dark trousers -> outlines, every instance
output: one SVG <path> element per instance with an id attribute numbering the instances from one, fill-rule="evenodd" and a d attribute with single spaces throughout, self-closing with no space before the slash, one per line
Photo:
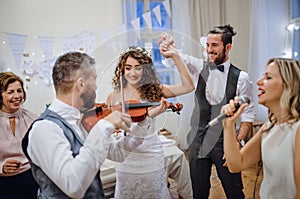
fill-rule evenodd
<path id="1" fill-rule="evenodd" d="M 20 174 L 14 176 L 10 176 L 6 177 L 7 176 L 1 176 L 0 179 L 0 199 L 35 199 L 37 198 L 38 186 L 32 175 L 32 173 L 30 169 Z"/>
<path id="2" fill-rule="evenodd" d="M 197 158 L 198 151 L 190 151 L 191 156 L 189 157 L 190 161 L 190 173 L 192 184 L 193 191 L 193 195 L 194 199 L 208 199 L 211 186 L 210 180 L 212 164 L 215 164 L 218 176 L 221 182 L 226 195 L 227 199 L 242 199 L 245 197 L 243 191 L 243 186 L 241 177 L 241 173 L 230 173 L 227 167 L 223 166 L 225 160 L 223 160 L 223 140 L 221 137 L 220 139 L 209 154 L 204 158 Z M 191 147 L 190 150 L 194 150 Z"/>

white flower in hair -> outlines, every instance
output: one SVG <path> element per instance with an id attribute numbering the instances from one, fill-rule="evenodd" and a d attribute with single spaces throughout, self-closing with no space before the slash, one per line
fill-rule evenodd
<path id="1" fill-rule="evenodd" d="M 122 56 L 127 53 L 130 52 L 136 51 L 141 53 L 149 57 L 150 58 L 152 58 L 151 53 L 144 48 L 136 46 L 131 46 L 125 50 L 121 55 Z"/>

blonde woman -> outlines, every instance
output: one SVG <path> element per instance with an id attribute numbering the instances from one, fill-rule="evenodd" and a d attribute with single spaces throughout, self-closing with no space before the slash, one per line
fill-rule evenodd
<path id="1" fill-rule="evenodd" d="M 240 150 L 236 143 L 234 125 L 235 122 L 247 104 L 243 104 L 235 114 L 235 108 L 234 103 L 237 102 L 237 98 L 226 105 L 223 109 L 229 117 L 226 118 L 223 123 L 224 129 L 224 146 L 226 161 L 229 168 L 232 172 L 239 172 L 262 160 L 264 176 L 260 191 L 260 198 L 265 199 L 269 198 L 276 199 L 300 199 L 300 95 L 300 62 L 296 60 L 281 58 L 273 58 L 268 61 L 263 77 L 257 81 L 258 89 L 258 103 L 263 105 L 268 108 L 269 116 L 269 120 L 265 123 L 254 137 Z"/>

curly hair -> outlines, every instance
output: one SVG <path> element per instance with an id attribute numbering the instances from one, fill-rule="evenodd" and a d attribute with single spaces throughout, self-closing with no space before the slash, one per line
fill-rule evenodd
<path id="1" fill-rule="evenodd" d="M 278 67 L 280 75 L 282 79 L 283 83 L 283 91 L 282 95 L 280 99 L 280 105 L 288 114 L 287 119 L 290 124 L 297 122 L 300 118 L 300 61 L 292 59 L 282 58 L 271 58 L 267 63 L 267 65 L 274 63 Z M 268 116 L 270 124 L 266 131 L 273 127 L 274 125 L 277 121 L 272 112 L 268 111 Z"/>
<path id="2" fill-rule="evenodd" d="M 130 57 L 137 60 L 142 67 L 143 72 L 142 74 L 142 78 L 139 83 L 138 89 L 141 98 L 150 102 L 156 102 L 160 100 L 163 95 L 162 89 L 158 75 L 154 67 L 150 53 L 146 49 L 139 47 L 131 46 L 120 55 L 119 61 L 116 67 L 112 81 L 115 90 L 120 92 L 120 76 L 124 75 L 125 64 L 129 56 Z M 127 80 L 124 78 L 122 78 L 122 83 L 124 87 L 127 85 Z"/>
<path id="3" fill-rule="evenodd" d="M 12 83 L 16 82 L 16 81 L 20 82 L 24 95 L 23 100 L 24 103 L 26 99 L 26 93 L 24 89 L 24 85 L 23 81 L 20 77 L 15 74 L 11 72 L 0 72 L 0 109 L 2 108 L 3 102 L 2 93 L 7 90 L 8 86 Z"/>

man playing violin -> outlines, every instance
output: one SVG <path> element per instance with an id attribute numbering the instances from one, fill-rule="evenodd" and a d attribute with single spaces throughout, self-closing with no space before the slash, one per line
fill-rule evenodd
<path id="1" fill-rule="evenodd" d="M 158 102 L 165 103 L 164 98 L 169 98 L 188 93 L 194 90 L 194 85 L 189 73 L 185 65 L 176 50 L 175 52 L 172 46 L 160 52 L 166 56 L 172 58 L 178 70 L 181 79 L 181 83 L 176 85 L 162 85 L 155 70 L 150 53 L 142 47 L 130 47 L 122 53 L 115 69 L 115 73 L 113 80 L 114 91 L 107 97 L 107 104 L 112 105 L 119 104 L 119 102 L 134 100 L 141 103 Z M 170 196 L 167 186 L 167 179 L 164 167 L 164 160 L 163 149 L 158 135 L 154 128 L 155 117 L 163 112 L 163 109 L 156 109 L 150 106 L 147 110 L 146 118 L 142 122 L 142 124 L 147 124 L 147 129 L 143 129 L 137 133 L 136 131 L 141 124 L 141 122 L 132 123 L 130 127 L 138 127 L 130 131 L 136 135 L 144 139 L 143 143 L 129 153 L 123 162 L 116 163 L 116 181 L 115 198 L 121 199 L 136 198 L 161 199 L 168 199 Z M 165 109 L 170 105 L 166 104 Z"/>
<path id="2" fill-rule="evenodd" d="M 69 52 L 59 57 L 55 63 L 52 76 L 56 93 L 56 97 L 51 104 L 39 118 L 32 124 L 22 142 L 23 149 L 29 160 L 31 165 L 33 174 L 40 187 L 38 198 L 51 198 L 55 199 L 66 198 L 104 198 L 104 195 L 99 173 L 100 167 L 106 158 L 116 161 L 123 161 L 125 156 L 124 151 L 130 151 L 134 149 L 142 143 L 143 139 L 129 135 L 119 140 L 113 142 L 111 135 L 117 129 L 123 129 L 126 131 L 130 131 L 131 120 L 129 115 L 116 110 L 97 122 L 88 133 L 81 125 L 81 109 L 91 109 L 95 104 L 96 92 L 96 79 L 95 60 L 85 53 L 75 52 Z M 163 109 L 163 105 L 157 107 L 158 110 Z M 146 128 L 141 124 L 138 128 Z"/>

